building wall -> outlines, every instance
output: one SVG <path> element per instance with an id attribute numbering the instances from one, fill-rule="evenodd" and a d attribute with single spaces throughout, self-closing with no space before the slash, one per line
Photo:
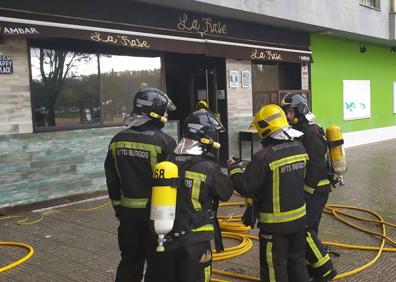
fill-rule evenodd
<path id="1" fill-rule="evenodd" d="M 103 165 L 107 150 L 107 146 L 112 136 L 121 128 L 109 128 L 105 129 L 90 129 L 32 134 L 26 134 L 4 135 L 0 136 L 0 189 L 1 193 L 0 202 L 0 207 L 5 207 L 47 200 L 80 193 L 105 189 L 105 182 Z"/>
<path id="2" fill-rule="evenodd" d="M 28 133 L 32 133 L 32 119 L 31 104 L 29 80 L 29 73 L 27 44 L 25 39 L 20 39 L 18 40 L 5 40 L 4 43 L 0 44 L 0 55 L 12 56 L 13 62 L 13 74 L 0 74 L 0 135 L 5 134 Z"/>
<path id="3" fill-rule="evenodd" d="M 312 65 L 312 107 L 318 121 L 324 128 L 331 124 L 336 124 L 340 125 L 344 132 L 350 132 L 363 131 L 367 134 L 359 135 L 359 138 L 370 138 L 370 134 L 374 134 L 378 135 L 378 129 L 383 128 L 387 133 L 388 137 L 395 138 L 391 133 L 396 131 L 396 114 L 393 113 L 393 84 L 396 80 L 396 53 L 392 53 L 389 46 L 384 46 L 369 44 L 365 44 L 367 50 L 364 54 L 360 52 L 360 42 L 314 34 L 311 38 L 314 63 Z M 343 80 L 370 80 L 371 86 L 371 117 L 369 118 L 345 121 L 343 119 Z M 370 141 L 368 139 L 361 141 Z"/>
<path id="4" fill-rule="evenodd" d="M 80 130 L 60 131 L 32 134 L 0 135 L 0 208 L 48 200 L 78 194 L 106 189 L 104 162 L 107 152 L 108 145 L 114 135 L 126 127 L 111 127 L 107 128 L 85 129 Z M 177 123 L 171 122 L 165 126 L 164 131 L 176 138 L 177 134 Z"/>
<path id="5" fill-rule="evenodd" d="M 252 97 L 252 88 L 241 88 L 241 74 L 242 70 L 247 70 L 251 71 L 251 62 L 238 60 L 226 59 L 227 90 L 228 125 L 229 147 L 229 156 L 239 157 L 238 138 L 238 133 L 240 129 L 247 129 L 250 125 L 253 116 L 252 111 L 253 106 Z M 230 88 L 230 70 L 234 70 L 238 71 L 238 88 Z M 250 159 L 250 145 L 244 142 L 243 151 L 243 159 Z"/>
<path id="6" fill-rule="evenodd" d="M 32 133 L 32 122 L 28 56 L 26 40 L 6 40 L 0 47 L 0 55 L 12 56 L 14 73 L 9 75 L 0 74 L 0 208 L 36 202 L 89 192 L 106 189 L 104 171 L 103 166 L 107 151 L 107 147 L 112 137 L 125 127 L 115 127 L 47 132 L 48 133 Z M 163 130 L 177 139 L 177 123 L 170 121 Z"/>
<path id="7" fill-rule="evenodd" d="M 229 14 L 230 16 L 243 17 L 247 20 L 249 19 L 263 22 L 279 24 L 283 22 L 284 25 L 293 25 L 295 28 L 309 25 L 311 29 L 316 31 L 330 29 L 384 39 L 389 39 L 389 24 L 390 0 L 380 0 L 380 10 L 366 7 L 359 4 L 359 0 L 296 0 L 292 1 L 288 0 L 264 1 L 258 0 L 254 1 L 238 0 L 193 0 L 193 2 L 202 5 L 210 5 L 213 7 L 205 9 L 217 9 L 217 14 L 221 13 L 225 15 Z M 150 0 L 150 2 L 158 2 L 158 0 Z M 240 12 L 246 12 L 245 15 Z"/>

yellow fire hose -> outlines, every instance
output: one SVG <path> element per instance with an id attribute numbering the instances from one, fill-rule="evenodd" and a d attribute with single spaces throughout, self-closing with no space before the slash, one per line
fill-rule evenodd
<path id="1" fill-rule="evenodd" d="M 25 256 L 18 260 L 14 262 L 3 267 L 0 267 L 0 273 L 8 270 L 12 268 L 17 266 L 17 265 L 21 264 L 30 258 L 34 253 L 34 249 L 29 245 L 17 242 L 4 242 L 0 241 L 0 246 L 15 246 L 24 248 L 29 250 L 28 254 L 25 255 Z"/>
<path id="2" fill-rule="evenodd" d="M 97 206 L 91 208 L 79 209 L 62 208 L 51 210 L 45 212 L 40 215 L 39 219 L 29 222 L 29 216 L 22 216 L 18 215 L 14 216 L 6 216 L 0 217 L 0 220 L 19 218 L 23 218 L 15 223 L 19 225 L 30 225 L 38 223 L 42 221 L 46 215 L 62 211 L 67 212 L 87 212 L 96 210 L 104 207 L 110 205 L 111 202 L 106 200 L 107 201 Z M 30 258 L 34 253 L 34 249 L 30 245 L 22 243 L 16 242 L 4 242 L 0 241 L 0 246 L 15 246 L 22 247 L 29 250 L 29 251 L 25 256 L 18 260 L 14 262 L 3 267 L 0 266 L 0 273 L 8 270 L 17 266 L 21 264 Z"/>
<path id="3" fill-rule="evenodd" d="M 391 227 L 396 227 L 394 223 L 385 222 L 379 214 L 369 210 L 351 206 L 337 205 L 329 205 L 326 205 L 325 212 L 330 213 L 342 222 L 350 226 L 373 236 L 382 238 L 380 247 L 354 245 L 323 241 L 325 245 L 341 247 L 346 248 L 363 250 L 378 251 L 376 256 L 368 263 L 351 271 L 337 275 L 333 280 L 337 280 L 356 274 L 373 265 L 379 258 L 384 251 L 389 252 L 396 252 L 396 248 L 384 248 L 385 242 L 387 240 L 390 244 L 394 244 L 394 240 L 386 236 L 385 224 Z M 227 236 L 230 233 L 242 233 L 241 236 L 250 239 L 258 240 L 258 237 L 245 234 L 249 228 L 248 229 L 241 223 L 235 223 L 241 220 L 241 215 L 229 217 L 219 216 L 221 229 L 225 229 L 230 232 L 223 233 L 225 238 L 231 238 Z M 252 244 L 247 243 L 243 238 L 238 238 L 242 243 L 234 248 L 230 254 L 230 255 L 221 253 L 221 257 L 213 250 L 213 261 L 218 261 L 223 260 L 222 257 L 230 258 L 234 258 L 247 252 L 246 247 Z M 340 216 L 340 214 L 362 221 L 381 225 L 382 229 L 382 233 L 376 233 L 351 223 Z M 259 277 L 254 277 L 246 275 L 227 272 L 220 270 L 214 269 L 211 271 L 215 274 L 236 278 L 248 281 L 260 281 Z M 340 209 L 348 209 L 366 212 L 371 214 L 378 218 L 378 220 L 369 219 L 361 217 L 339 210 Z M 244 204 L 240 202 L 229 202 L 225 203 L 222 203 L 221 206 L 240 206 Z M 228 282 L 230 281 L 214 278 L 210 281 L 224 282 Z M 225 249 L 225 253 L 227 253 L 229 249 Z"/>
<path id="4" fill-rule="evenodd" d="M 383 252 L 396 252 L 396 248 L 384 248 L 386 241 L 393 245 L 396 245 L 395 241 L 387 236 L 385 226 L 396 227 L 396 224 L 391 223 L 384 221 L 380 215 L 374 212 L 369 210 L 351 206 L 337 205 L 328 204 L 325 208 L 324 212 L 329 213 L 336 217 L 340 221 L 350 226 L 373 236 L 381 238 L 381 244 L 379 247 L 373 246 L 363 246 L 324 241 L 325 245 L 354 249 L 373 251 L 377 251 L 377 255 L 368 263 L 351 271 L 337 275 L 334 280 L 342 279 L 348 276 L 356 274 L 373 265 L 379 258 Z M 232 247 L 225 248 L 225 252 L 219 253 L 213 252 L 213 261 L 219 261 L 231 259 L 244 254 L 250 250 L 253 244 L 252 240 L 258 240 L 258 237 L 247 234 L 250 229 L 242 224 L 240 215 L 233 215 L 229 216 L 218 216 L 219 219 L 223 237 L 241 241 L 239 245 Z M 8 216 L 0 217 L 0 220 L 16 218 L 23 218 L 16 223 L 22 225 L 29 225 L 38 223 L 42 221 L 46 215 L 60 211 L 69 212 L 84 212 L 93 211 L 111 204 L 108 200 L 98 206 L 84 209 L 68 209 L 64 208 L 52 210 L 42 213 L 39 219 L 29 222 L 29 217 L 25 216 Z M 28 260 L 34 253 L 34 249 L 30 246 L 26 244 L 15 242 L 0 242 L 0 246 L 16 246 L 25 248 L 29 250 L 28 254 L 22 258 L 10 264 L 0 268 L 0 273 L 8 270 Z M 373 232 L 350 222 L 341 217 L 341 215 L 365 222 L 381 225 L 382 229 L 381 233 Z M 231 277 L 248 281 L 261 281 L 258 277 L 251 276 L 213 269 L 213 273 L 220 275 Z M 345 212 L 339 209 L 347 209 L 370 213 L 379 219 L 375 220 L 361 217 Z M 219 204 L 221 206 L 244 206 L 244 202 L 228 202 Z M 227 282 L 227 280 L 223 280 L 216 278 L 212 278 L 211 282 Z"/>

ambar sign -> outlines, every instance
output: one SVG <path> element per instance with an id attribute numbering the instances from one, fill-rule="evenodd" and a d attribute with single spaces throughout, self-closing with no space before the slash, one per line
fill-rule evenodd
<path id="1" fill-rule="evenodd" d="M 12 74 L 13 72 L 13 61 L 11 56 L 0 56 L 0 74 Z"/>
<path id="2" fill-rule="evenodd" d="M 35 34 L 39 34 L 39 30 L 38 32 L 35 27 L 4 27 L 3 29 L 3 33 L 6 35 L 26 35 Z"/>

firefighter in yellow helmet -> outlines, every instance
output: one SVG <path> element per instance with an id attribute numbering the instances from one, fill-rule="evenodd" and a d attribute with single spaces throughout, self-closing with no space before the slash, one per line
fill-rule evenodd
<path id="1" fill-rule="evenodd" d="M 288 123 L 284 112 L 278 105 L 270 104 L 263 107 L 255 114 L 253 124 L 262 140 L 262 149 L 254 154 L 250 163 L 248 163 L 244 172 L 238 163 L 231 160 L 227 161 L 229 168 L 229 174 L 233 180 L 235 189 L 242 195 L 253 199 L 257 211 L 256 216 L 258 221 L 260 244 L 260 281 L 284 281 L 307 282 L 309 278 L 305 262 L 305 240 L 306 210 L 304 196 L 304 178 L 305 168 L 308 157 L 303 146 L 294 139 L 302 136 L 302 132 L 292 129 Z"/>
<path id="2" fill-rule="evenodd" d="M 200 99 L 195 105 L 196 110 L 202 110 L 200 109 L 208 110 L 209 108 L 208 104 L 207 104 L 206 100 L 202 99 Z"/>
<path id="3" fill-rule="evenodd" d="M 322 127 L 314 122 L 315 117 L 309 109 L 306 99 L 301 95 L 297 93 L 287 93 L 282 100 L 282 108 L 285 110 L 288 120 L 292 127 L 303 132 L 304 134 L 301 141 L 309 157 L 307 165 L 305 180 L 305 196 L 307 207 L 307 220 L 308 224 L 307 231 L 307 245 L 306 258 L 309 263 L 308 268 L 310 274 L 315 281 L 329 281 L 337 274 L 329 255 L 324 247 L 318 237 L 318 229 L 323 209 L 329 197 L 331 190 L 331 171 L 328 160 L 328 149 L 326 137 Z"/>
<path id="4" fill-rule="evenodd" d="M 128 122 L 129 127 L 117 134 L 112 138 L 104 165 L 105 169 L 108 191 L 116 216 L 119 220 L 118 235 L 118 241 L 121 254 L 121 260 L 118 266 L 115 280 L 118 282 L 131 281 L 137 282 L 142 280 L 145 262 L 155 243 L 152 239 L 149 223 L 149 214 L 150 210 L 149 201 L 152 183 L 152 169 L 156 163 L 165 160 L 174 149 L 176 144 L 172 137 L 160 131 L 167 119 L 167 112 L 176 108 L 165 92 L 154 88 L 146 88 L 137 92 L 134 98 L 131 116 Z"/>
<path id="5" fill-rule="evenodd" d="M 206 100 L 202 99 L 200 99 L 195 105 L 196 110 L 204 110 L 212 112 L 211 111 L 209 108 L 209 106 Z M 212 113 L 220 120 L 221 117 L 219 112 L 215 112 L 217 113 Z"/>
<path id="6" fill-rule="evenodd" d="M 210 240 L 214 237 L 215 247 L 218 252 L 223 250 L 220 231 L 216 216 L 219 201 L 226 201 L 232 196 L 233 184 L 230 178 L 222 172 L 216 160 L 217 151 L 220 147 L 217 138 L 219 132 L 224 132 L 225 130 L 221 122 L 212 112 L 204 110 L 197 110 L 189 115 L 184 122 L 182 138 L 168 160 L 177 164 L 181 183 L 177 190 L 176 213 L 173 229 L 165 237 L 165 251 L 161 253 L 154 253 L 152 257 L 149 257 L 145 281 L 150 282 L 206 282 L 210 280 L 211 272 L 212 254 Z"/>

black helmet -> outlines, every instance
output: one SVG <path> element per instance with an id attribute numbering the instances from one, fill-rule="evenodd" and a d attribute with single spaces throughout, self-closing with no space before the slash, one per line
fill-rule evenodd
<path id="1" fill-rule="evenodd" d="M 288 108 L 289 107 L 295 108 L 296 110 L 296 116 L 299 117 L 305 117 L 308 121 L 312 121 L 314 119 L 314 115 L 311 112 L 308 106 L 306 99 L 301 95 L 297 93 L 289 93 L 284 96 L 282 100 L 281 105 L 284 110 Z"/>
<path id="2" fill-rule="evenodd" d="M 143 124 L 151 120 L 158 120 L 162 123 L 167 123 L 167 110 L 172 111 L 176 109 L 175 105 L 173 103 L 167 95 L 167 94 L 158 89 L 154 88 L 145 88 L 136 93 L 134 98 L 133 105 L 133 109 L 130 120 L 129 125 L 132 126 L 138 126 Z"/>
<path id="3" fill-rule="evenodd" d="M 189 115 L 185 120 L 184 124 L 183 129 L 182 139 L 177 146 L 174 152 L 177 154 L 188 154 L 199 155 L 206 151 L 210 150 L 212 148 L 216 149 L 220 148 L 220 144 L 217 141 L 217 132 L 225 132 L 225 129 L 220 120 L 211 112 L 207 111 L 197 110 Z"/>

